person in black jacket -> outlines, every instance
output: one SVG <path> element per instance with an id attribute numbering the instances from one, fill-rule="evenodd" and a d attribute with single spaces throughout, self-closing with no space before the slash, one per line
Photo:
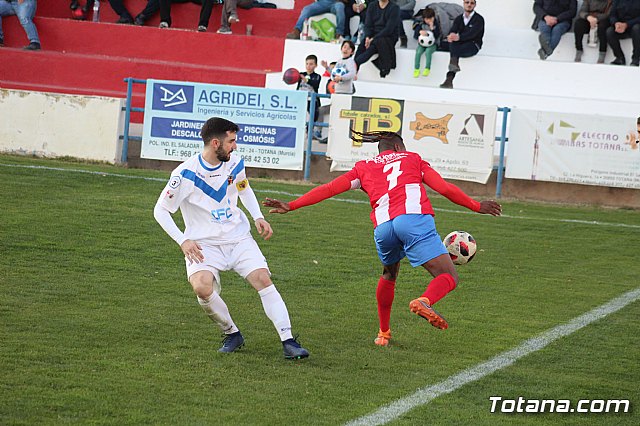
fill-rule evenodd
<path id="1" fill-rule="evenodd" d="M 440 86 L 442 88 L 453 88 L 453 83 L 456 73 L 460 71 L 459 62 L 459 58 L 467 58 L 476 55 L 482 47 L 485 26 L 484 19 L 481 15 L 475 12 L 476 0 L 463 0 L 464 13 L 457 17 L 456 16 L 447 39 L 449 43 L 450 57 L 450 61 L 446 79 Z"/>
<path id="2" fill-rule="evenodd" d="M 540 48 L 538 52 L 540 59 L 545 60 L 550 56 L 558 45 L 562 36 L 571 28 L 572 21 L 576 15 L 577 11 L 577 0 L 535 0 L 533 8 L 538 24 Z"/>
<path id="3" fill-rule="evenodd" d="M 365 38 L 364 43 L 360 43 L 355 55 L 355 62 L 358 69 L 375 54 L 378 53 L 378 58 L 372 61 L 375 66 L 380 70 L 380 77 L 384 78 L 389 74 L 391 70 L 396 68 L 396 56 L 395 45 L 398 39 L 398 28 L 400 21 L 400 11 L 398 6 L 388 0 L 377 0 L 368 4 L 364 30 L 365 34 Z"/>
<path id="4" fill-rule="evenodd" d="M 319 87 L 322 79 L 321 75 L 315 72 L 318 62 L 317 55 L 311 54 L 305 58 L 305 72 L 300 72 L 300 79 L 297 85 L 296 90 L 319 93 Z M 314 107 L 315 115 L 315 121 L 319 121 L 319 109 L 321 105 L 319 98 L 316 98 L 316 103 Z M 313 136 L 317 139 L 321 139 L 321 134 L 315 132 Z M 311 104 L 310 106 L 310 99 L 306 110 L 310 112 Z"/>
<path id="5" fill-rule="evenodd" d="M 607 30 L 607 40 L 612 49 L 616 59 L 610 64 L 619 65 L 626 65 L 626 60 L 620 45 L 620 39 L 631 37 L 633 46 L 631 66 L 640 66 L 640 0 L 614 0 L 610 12 L 610 21 L 611 25 Z"/>

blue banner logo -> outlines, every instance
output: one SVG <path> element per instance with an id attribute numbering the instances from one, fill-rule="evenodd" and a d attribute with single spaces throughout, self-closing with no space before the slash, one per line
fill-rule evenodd
<path id="1" fill-rule="evenodd" d="M 151 127 L 151 136 L 156 137 L 171 139 L 191 140 L 196 141 L 202 141 L 200 131 L 204 122 L 197 120 L 192 120 L 157 117 L 153 117 Z"/>
<path id="2" fill-rule="evenodd" d="M 193 108 L 194 89 L 194 85 L 180 85 L 161 83 L 154 83 L 153 90 L 153 100 L 152 109 L 164 111 L 183 112 L 192 112 Z"/>

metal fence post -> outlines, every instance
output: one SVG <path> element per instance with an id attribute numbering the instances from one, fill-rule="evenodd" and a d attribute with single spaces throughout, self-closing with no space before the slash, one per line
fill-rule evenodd
<path id="1" fill-rule="evenodd" d="M 305 156 L 304 179 L 306 181 L 308 181 L 310 177 L 310 166 L 312 151 L 313 131 L 316 118 L 315 115 L 315 107 L 317 100 L 318 95 L 314 92 L 309 92 L 309 121 L 307 125 L 307 140 Z"/>
<path id="2" fill-rule="evenodd" d="M 122 152 L 121 161 L 126 164 L 128 157 L 128 147 L 129 137 L 130 121 L 132 98 L 132 94 L 133 78 L 129 78 L 124 79 L 127 83 L 127 94 L 125 108 L 125 117 L 124 130 Z"/>
<path id="3" fill-rule="evenodd" d="M 496 198 L 501 198 L 502 187 L 502 183 L 504 172 L 504 155 L 507 138 L 506 134 L 507 130 L 507 123 L 508 115 L 511 109 L 507 107 L 502 107 L 497 109 L 503 113 L 502 126 L 500 138 L 500 151 L 498 168 L 497 173 L 496 194 Z"/>

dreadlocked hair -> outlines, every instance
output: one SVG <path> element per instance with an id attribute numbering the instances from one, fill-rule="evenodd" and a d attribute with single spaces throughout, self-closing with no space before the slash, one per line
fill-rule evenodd
<path id="1" fill-rule="evenodd" d="M 353 129 L 350 129 L 352 134 L 351 138 L 354 142 L 363 143 L 377 143 L 385 141 L 392 142 L 403 141 L 402 137 L 398 133 L 389 131 L 381 131 L 363 132 L 359 132 Z"/>

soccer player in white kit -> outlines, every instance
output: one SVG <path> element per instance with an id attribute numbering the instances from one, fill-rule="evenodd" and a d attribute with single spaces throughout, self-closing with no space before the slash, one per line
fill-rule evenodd
<path id="1" fill-rule="evenodd" d="M 266 260 L 250 233 L 250 224 L 246 216 L 237 204 L 239 198 L 254 220 L 257 231 L 266 241 L 273 233 L 271 226 L 263 217 L 258 201 L 247 180 L 243 159 L 236 152 L 236 135 L 239 129 L 235 123 L 219 117 L 213 117 L 206 121 L 201 130 L 204 147 L 202 152 L 189 158 L 173 171 L 154 208 L 154 217 L 169 236 L 179 245 L 185 257 L 188 278 L 200 305 L 213 322 L 219 326 L 226 336 L 219 352 L 230 353 L 244 345 L 244 338 L 232 319 L 227 306 L 220 296 L 220 271 L 234 270 L 251 284 L 260 295 L 265 314 L 273 322 L 282 342 L 285 359 L 307 358 L 309 354 L 292 336 L 290 318 L 284 301 L 272 282 Z M 184 232 L 179 229 L 171 216 L 180 208 L 185 224 Z"/>

